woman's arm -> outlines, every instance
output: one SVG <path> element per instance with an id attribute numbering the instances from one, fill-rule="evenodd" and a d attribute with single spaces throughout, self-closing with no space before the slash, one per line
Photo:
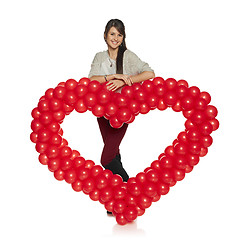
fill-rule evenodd
<path id="1" fill-rule="evenodd" d="M 151 79 L 155 77 L 155 73 L 152 71 L 145 71 L 139 74 L 130 76 L 131 79 L 133 83 L 136 83 L 141 82 L 146 80 Z"/>
<path id="2" fill-rule="evenodd" d="M 114 79 L 115 78 L 114 75 L 115 74 L 111 75 L 106 75 L 106 79 L 105 76 L 99 75 L 100 76 L 96 75 L 89 78 L 91 81 L 95 81 L 93 80 L 100 82 L 101 83 L 105 83 L 107 79 L 107 81 L 109 81 Z"/>

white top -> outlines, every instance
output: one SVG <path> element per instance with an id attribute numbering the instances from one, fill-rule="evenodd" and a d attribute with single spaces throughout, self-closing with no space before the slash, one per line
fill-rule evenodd
<path id="1" fill-rule="evenodd" d="M 116 74 L 116 61 L 110 58 L 107 50 L 102 52 L 98 52 L 95 56 L 91 65 L 91 69 L 88 76 L 89 78 L 93 76 L 100 76 L 105 75 Z M 127 49 L 124 53 L 123 60 L 123 74 L 132 75 L 136 75 L 142 73 L 140 72 L 149 71 L 153 71 L 146 62 L 143 62 L 136 54 L 131 51 Z M 116 91 L 117 92 L 121 92 L 121 88 Z"/>

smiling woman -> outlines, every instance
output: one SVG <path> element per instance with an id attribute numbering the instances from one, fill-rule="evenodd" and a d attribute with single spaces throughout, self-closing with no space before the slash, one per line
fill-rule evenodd
<path id="1" fill-rule="evenodd" d="M 106 25 L 104 33 L 104 39 L 107 45 L 108 50 L 96 54 L 92 63 L 89 75 L 90 80 L 95 80 L 101 83 L 106 83 L 107 89 L 112 91 L 121 92 L 123 86 L 127 85 L 130 86 L 134 84 L 132 83 L 142 82 L 148 79 L 155 77 L 154 71 L 150 68 L 148 64 L 140 60 L 138 56 L 131 51 L 127 49 L 125 41 L 126 34 L 125 33 L 125 27 L 122 21 L 117 19 L 112 19 Z M 97 119 L 104 143 L 101 159 L 101 164 L 107 169 L 111 170 L 115 174 L 119 174 L 125 182 L 130 178 L 122 165 L 120 154 L 119 147 L 128 127 L 128 123 L 124 123 L 119 129 L 112 128 L 108 120 L 103 117 Z"/>

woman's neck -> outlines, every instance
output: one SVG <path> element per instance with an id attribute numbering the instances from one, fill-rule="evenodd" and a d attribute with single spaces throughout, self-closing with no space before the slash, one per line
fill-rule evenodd
<path id="1" fill-rule="evenodd" d="M 108 53 L 110 58 L 114 60 L 116 60 L 117 59 L 118 49 L 119 48 L 113 49 L 108 47 Z"/>

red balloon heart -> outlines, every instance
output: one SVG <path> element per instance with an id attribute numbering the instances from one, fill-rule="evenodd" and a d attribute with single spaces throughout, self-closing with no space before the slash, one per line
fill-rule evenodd
<path id="1" fill-rule="evenodd" d="M 36 149 L 39 154 L 40 164 L 47 165 L 49 170 L 54 173 L 54 177 L 60 181 L 64 180 L 71 185 L 76 192 L 84 191 L 94 201 L 98 201 L 103 204 L 108 211 L 112 212 L 119 224 L 123 225 L 132 221 L 144 214 L 146 208 L 150 207 L 152 203 L 158 201 L 162 195 L 166 195 L 175 183 L 184 179 L 186 173 L 192 172 L 194 166 L 199 162 L 200 158 L 206 155 L 213 141 L 210 134 L 219 128 L 219 123 L 216 117 L 218 112 L 215 106 L 209 105 L 212 97 L 206 92 L 201 92 L 198 87 L 188 87 L 188 83 L 184 80 L 177 81 L 171 78 L 165 80 L 160 77 L 145 81 L 141 84 L 137 83 L 123 88 L 121 93 L 109 92 L 105 85 L 87 78 L 83 78 L 78 81 L 70 79 L 65 82 L 59 83 L 57 87 L 48 89 L 40 99 L 37 107 L 32 110 L 33 119 L 31 125 L 32 132 L 30 136 L 31 141 L 36 144 Z M 93 161 L 84 159 L 79 152 L 70 148 L 66 139 L 63 138 L 63 131 L 60 126 L 66 115 L 70 114 L 74 109 L 79 113 L 83 113 L 89 110 L 97 117 L 104 117 L 109 120 L 112 127 L 119 128 L 125 123 L 131 124 L 139 113 L 145 114 L 154 109 L 164 110 L 170 107 L 177 112 L 182 112 L 186 119 L 184 131 L 180 132 L 171 146 L 166 147 L 165 151 L 142 172 L 129 179 L 127 183 L 123 181 L 121 177 L 108 170 L 104 170 L 100 165 L 96 165 Z"/>

